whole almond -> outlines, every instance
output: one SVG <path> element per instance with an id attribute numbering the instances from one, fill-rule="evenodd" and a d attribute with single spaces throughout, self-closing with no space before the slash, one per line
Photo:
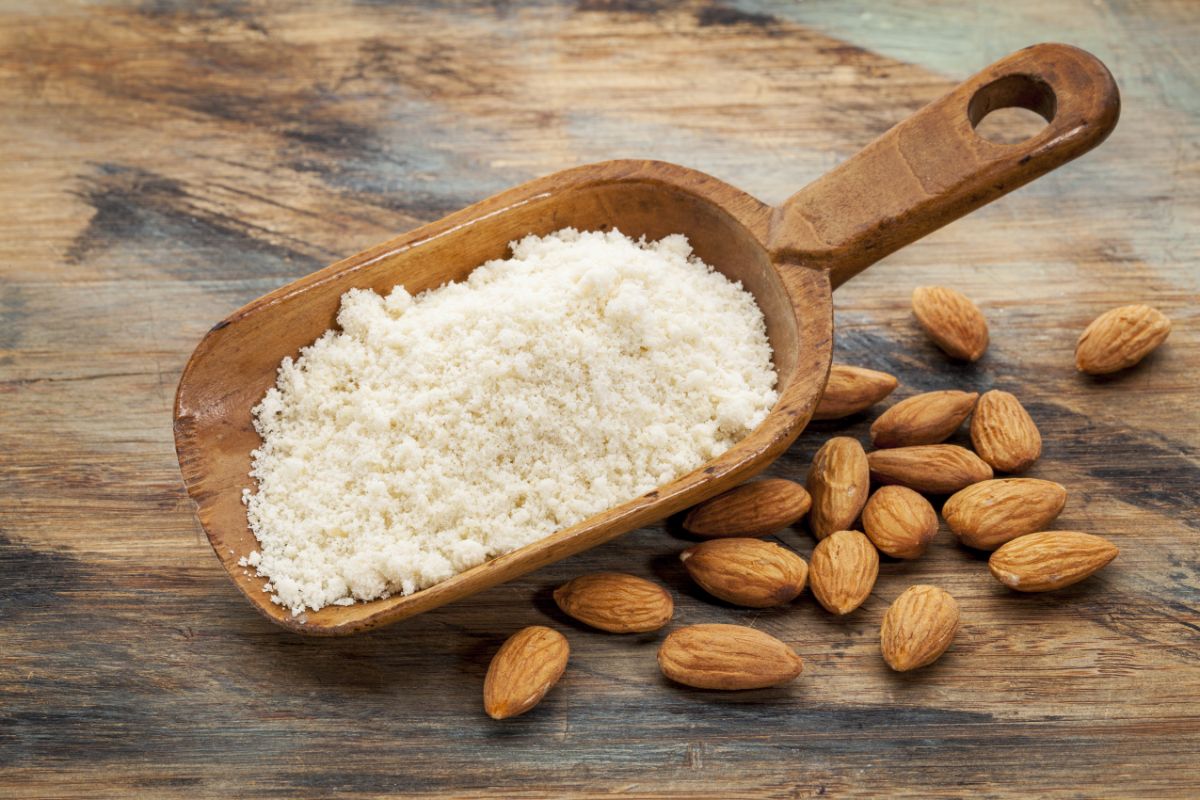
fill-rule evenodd
<path id="1" fill-rule="evenodd" d="M 973 445 L 978 455 L 995 470 L 1011 473 L 1018 473 L 1027 469 L 1041 456 L 1042 442 L 1039 430 L 1018 399 L 1010 393 L 998 390 L 990 390 L 980 397 L 972 418 L 970 432 Z"/>
<path id="2" fill-rule="evenodd" d="M 978 393 L 947 390 L 919 394 L 901 401 L 888 409 L 875 420 L 870 429 L 873 445 L 878 448 L 886 448 L 940 443 L 953 434 L 971 413 L 978 397 Z"/>
<path id="3" fill-rule="evenodd" d="M 865 533 L 878 550 L 892 557 L 904 559 L 915 559 L 922 555 L 938 531 L 938 516 L 929 501 L 914 491 L 905 487 L 892 485 L 879 488 L 869 499 L 862 512 L 862 522 Z"/>
<path id="4" fill-rule="evenodd" d="M 835 532 L 818 542 L 812 554 L 810 568 L 810 585 L 814 596 L 825 609 L 837 615 L 845 615 L 859 607 L 871 593 L 877 578 L 879 565 L 878 553 L 869 539 L 861 532 L 846 530 Z"/>
<path id="5" fill-rule="evenodd" d="M 895 389 L 898 383 L 897 379 L 888 373 L 835 363 L 831 367 L 824 393 L 813 415 L 812 420 L 829 420 L 843 418 L 863 411 L 883 399 Z"/>
<path id="6" fill-rule="evenodd" d="M 967 487 L 951 496 L 942 507 L 942 514 L 951 529 L 965 545 L 982 550 L 993 550 L 1008 541 L 1043 529 L 1059 515 L 1065 505 L 1067 493 L 1063 486 L 1055 482 L 1028 478 L 1009 478 L 983 481 Z"/>
<path id="7" fill-rule="evenodd" d="M 902 672 L 926 666 L 937 660 L 949 647 L 959 627 L 959 607 L 953 597 L 942 589 L 927 585 L 916 585 L 909 588 L 894 601 L 885 614 L 881 628 L 881 648 L 884 659 L 893 670 Z"/>
<path id="8" fill-rule="evenodd" d="M 763 688 L 789 682 L 802 673 L 803 661 L 791 648 L 771 635 L 746 626 L 723 624 L 700 624 L 674 630 L 664 641 L 658 653 L 658 663 L 663 674 L 673 681 L 701 689 L 734 690 Z"/>
<path id="9" fill-rule="evenodd" d="M 716 496 L 692 508 L 685 517 L 683 527 L 692 534 L 705 538 L 767 536 L 793 524 L 809 511 L 811 499 L 804 486 L 786 479 L 771 478 L 741 485 Z"/>
<path id="10" fill-rule="evenodd" d="M 919 287 L 912 294 L 912 307 L 918 323 L 933 342 L 952 358 L 973 362 L 982 356 L 988 345 L 988 328 L 984 316 L 973 302 L 959 292 L 945 287 Z"/>
<path id="11" fill-rule="evenodd" d="M 1009 541 L 994 552 L 989 560 L 989 569 L 997 580 L 1012 589 L 1024 592 L 1045 592 L 1069 586 L 1085 579 L 1111 562 L 1119 553 L 1118 548 L 1102 537 L 1071 531 L 1052 531 L 1025 535 Z"/>
<path id="12" fill-rule="evenodd" d="M 553 596 L 560 609 L 569 616 L 595 628 L 614 633 L 643 633 L 657 630 L 669 622 L 673 615 L 673 600 L 667 591 L 653 582 L 631 575 L 612 572 L 600 572 L 577 577 L 557 588 Z"/>
<path id="13" fill-rule="evenodd" d="M 1149 306 L 1137 304 L 1112 309 L 1097 317 L 1084 331 L 1077 342 L 1075 357 L 1077 370 L 1095 375 L 1112 373 L 1135 365 L 1156 348 L 1168 337 L 1171 327 L 1170 320 L 1158 310 Z"/>
<path id="14" fill-rule="evenodd" d="M 537 705 L 563 674 L 569 658 L 569 645 L 567 639 L 560 633 L 544 626 L 531 626 L 518 631 L 503 644 L 491 661 L 484 684 L 484 707 L 489 716 L 498 720 L 523 714 Z"/>
<path id="15" fill-rule="evenodd" d="M 680 558 L 692 578 L 708 593 L 727 602 L 749 607 L 769 607 L 788 603 L 803 591 L 807 580 L 808 566 L 802 558 L 791 551 L 776 544 L 752 538 L 727 538 L 708 541 L 681 552 Z"/>
<path id="16" fill-rule="evenodd" d="M 880 483 L 901 485 L 922 492 L 936 494 L 947 494 L 955 492 L 967 486 L 993 477 L 992 468 L 972 452 L 956 445 L 936 444 L 873 451 L 867 455 L 871 477 Z"/>
<path id="17" fill-rule="evenodd" d="M 815 536 L 820 540 L 832 532 L 852 527 L 868 497 L 870 478 L 866 454 L 857 440 L 847 437 L 833 437 L 815 453 L 806 484 L 813 501 L 808 521 Z"/>

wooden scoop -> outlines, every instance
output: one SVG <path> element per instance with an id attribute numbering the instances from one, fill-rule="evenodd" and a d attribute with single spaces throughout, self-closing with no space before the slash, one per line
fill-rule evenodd
<path id="1" fill-rule="evenodd" d="M 263 614 L 288 628 L 309 634 L 348 634 L 391 623 L 491 587 L 665 517 L 752 477 L 788 448 L 807 423 L 823 392 L 830 364 L 833 332 L 831 290 L 880 258 L 1093 148 L 1109 134 L 1119 117 L 1119 92 L 1108 70 L 1094 56 L 1068 45 L 1044 44 L 1024 49 L 994 64 L 882 135 L 856 156 L 774 208 L 706 174 L 669 163 L 626 159 L 579 167 L 526 183 L 326 268 L 252 302 L 213 327 L 196 348 L 182 375 L 176 398 L 174 431 L 183 478 L 211 544 L 237 586 Z M 655 239 L 674 233 L 686 234 L 698 256 L 752 292 L 765 317 L 778 377 L 779 399 L 764 422 L 735 447 L 700 468 L 650 492 L 419 592 L 299 615 L 271 602 L 263 580 L 237 562 L 257 548 L 241 498 L 258 438 L 250 412 L 275 380 L 278 364 L 334 326 L 341 295 L 355 286 L 385 292 L 400 283 L 412 294 L 464 279 L 477 264 L 507 256 L 507 243 L 531 233 L 544 235 L 565 227 L 587 230 L 618 229 L 628 236 Z M 976 134 L 975 125 L 993 109 L 1016 106 L 1036 111 L 1049 123 L 1038 134 L 1018 144 L 997 144 Z"/>

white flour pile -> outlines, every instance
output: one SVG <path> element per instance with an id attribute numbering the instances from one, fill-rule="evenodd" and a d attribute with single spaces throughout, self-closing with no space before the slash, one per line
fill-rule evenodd
<path id="1" fill-rule="evenodd" d="M 751 295 L 694 257 L 685 236 L 675 235 L 653 243 L 636 242 L 621 234 L 562 230 L 541 238 L 532 235 L 512 245 L 512 258 L 485 263 L 466 280 L 412 297 L 400 286 L 385 297 L 356 289 L 343 295 L 338 325 L 279 368 L 278 381 L 253 412 L 263 445 L 252 455 L 257 492 L 245 491 L 249 523 L 261 546 L 244 563 L 268 578 L 272 599 L 296 612 L 420 590 L 669 482 L 726 450 L 763 420 L 776 398 L 775 379 L 763 318 Z"/>

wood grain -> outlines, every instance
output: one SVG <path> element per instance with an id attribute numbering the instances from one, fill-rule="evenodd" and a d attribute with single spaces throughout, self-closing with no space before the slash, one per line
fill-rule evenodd
<path id="1" fill-rule="evenodd" d="M 883 11 L 862 4 L 657 2 L 493 3 L 184 4 L 167 2 L 42 5 L 0 15 L 0 561 L 0 797 L 478 796 L 488 790 L 507 796 L 1194 797 L 1200 787 L 1200 554 L 1194 510 L 1200 503 L 1200 423 L 1195 412 L 1200 181 L 1194 166 L 1200 115 L 1195 48 L 1200 22 L 1190 3 L 1013 3 L 997 6 L 904 0 Z M 1097 152 L 887 258 L 836 292 L 837 360 L 896 373 L 903 383 L 888 403 L 930 389 L 1012 390 L 1040 426 L 1045 451 L 1029 475 L 1062 482 L 1071 494 L 1057 527 L 1103 534 L 1123 550 L 1103 573 L 1056 594 L 1012 596 L 944 529 L 919 561 L 882 563 L 875 594 L 847 620 L 831 620 L 805 595 L 790 609 L 757 613 L 714 604 L 688 581 L 675 554 L 689 544 L 670 525 L 654 527 L 385 630 L 352 639 L 314 640 L 281 631 L 249 610 L 211 553 L 182 488 L 171 443 L 171 394 L 188 354 L 210 325 L 247 301 L 331 262 L 520 182 L 581 163 L 615 157 L 664 159 L 705 171 L 775 205 L 984 64 L 1036 40 L 1067 40 L 1093 51 L 1114 71 L 1126 104 L 1121 126 Z M 662 634 L 617 638 L 577 626 L 555 609 L 551 589 L 580 573 L 607 568 L 661 581 L 676 597 L 676 625 L 742 621 L 783 639 L 805 659 L 805 675 L 786 687 L 723 697 L 668 685 L 653 660 Z M 532 713 L 499 725 L 483 715 L 479 695 L 489 658 L 513 631 L 546 623 L 570 638 L 573 662 L 552 694 Z M 878 654 L 878 627 L 887 605 L 912 583 L 939 584 L 959 600 L 963 626 L 950 651 L 927 670 L 892 675 Z M 1076 375 L 1071 357 L 1078 332 L 1103 309 L 1130 302 L 1153 303 L 1175 322 L 1170 340 L 1134 370 L 1101 380 Z M 973 366 L 951 364 L 917 330 L 906 303 L 912 288 L 949 284 L 979 303 L 993 330 L 990 351 Z M 801 481 L 816 446 L 836 431 L 867 441 L 869 413 L 847 423 L 815 422 L 769 473 Z M 775 538 L 808 557 L 812 537 L 792 529 Z"/>

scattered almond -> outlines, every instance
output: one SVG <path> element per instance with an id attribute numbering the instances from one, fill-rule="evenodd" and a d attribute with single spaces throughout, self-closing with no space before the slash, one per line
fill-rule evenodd
<path id="1" fill-rule="evenodd" d="M 991 389 L 978 400 L 969 430 L 976 453 L 995 470 L 1011 473 L 1019 473 L 1029 468 L 1041 455 L 1042 442 L 1039 430 L 1018 399 L 1010 393 Z"/>
<path id="2" fill-rule="evenodd" d="M 951 529 L 965 545 L 982 550 L 992 550 L 1017 537 L 1042 530 L 1061 513 L 1068 494 L 1063 486 L 1051 481 L 1027 478 L 1009 478 L 983 481 L 967 487 L 951 496 L 942 507 L 942 514 Z"/>
<path id="3" fill-rule="evenodd" d="M 813 415 L 813 420 L 829 420 L 843 418 L 863 411 L 883 399 L 895 389 L 899 381 L 889 373 L 834 363 L 831 367 L 824 393 Z"/>
<path id="4" fill-rule="evenodd" d="M 518 631 L 503 644 L 491 661 L 484 684 L 484 707 L 489 716 L 498 720 L 523 714 L 537 705 L 563 674 L 569 658 L 569 643 L 561 633 L 544 626 L 531 626 Z"/>
<path id="5" fill-rule="evenodd" d="M 767 536 L 793 524 L 808 512 L 812 501 L 804 486 L 789 480 L 773 478 L 744 484 L 714 497 L 692 508 L 685 517 L 683 527 L 692 534 L 705 538 Z"/>
<path id="6" fill-rule="evenodd" d="M 1079 532 L 1065 531 L 1052 531 L 1025 535 L 1009 541 L 994 552 L 989 560 L 989 569 L 997 580 L 1012 589 L 1024 592 L 1042 592 L 1066 587 L 1083 580 L 1101 569 L 1113 560 L 1120 552 L 1116 546 L 1101 537 Z"/>
<path id="7" fill-rule="evenodd" d="M 967 486 L 993 477 L 992 468 L 971 451 L 955 445 L 935 444 L 872 451 L 867 457 L 871 477 L 880 483 L 902 485 L 917 491 L 935 494 L 947 494 L 955 492 Z"/>
<path id="8" fill-rule="evenodd" d="M 885 614 L 881 628 L 881 648 L 884 659 L 893 670 L 902 672 L 926 666 L 937 660 L 949 647 L 959 627 L 959 607 L 953 597 L 942 589 L 927 585 L 915 585 L 906 590 L 894 601 Z"/>
<path id="9" fill-rule="evenodd" d="M 879 561 L 878 553 L 869 539 L 862 532 L 847 530 L 835 532 L 818 542 L 812 554 L 810 568 L 810 584 L 814 596 L 825 609 L 837 615 L 845 615 L 859 607 L 872 592 L 878 573 Z"/>
<path id="10" fill-rule="evenodd" d="M 952 358 L 973 362 L 981 357 L 988 345 L 988 328 L 985 318 L 975 304 L 959 292 L 945 287 L 919 287 L 912 294 L 912 308 L 919 324 L 934 343 Z"/>
<path id="11" fill-rule="evenodd" d="M 725 538 L 708 541 L 682 552 L 680 558 L 691 577 L 707 592 L 718 598 L 738 605 L 758 608 L 775 606 L 790 602 L 804 590 L 809 567 L 802 558 L 791 551 L 776 544 L 752 538 Z"/>
<path id="12" fill-rule="evenodd" d="M 809 517 L 810 528 L 819 540 L 835 531 L 849 528 L 857 518 L 868 496 L 870 478 L 866 454 L 857 440 L 849 437 L 834 437 L 827 441 L 815 454 L 807 479 L 807 488 L 812 498 L 812 506 Z"/>
<path id="13" fill-rule="evenodd" d="M 1096 375 L 1112 373 L 1135 365 L 1155 349 L 1168 337 L 1171 327 L 1170 320 L 1160 311 L 1150 306 L 1135 304 L 1112 309 L 1097 317 L 1084 331 L 1077 342 L 1075 357 L 1077 369 L 1086 373 Z"/>
<path id="14" fill-rule="evenodd" d="M 701 689 L 736 690 L 763 688 L 791 681 L 802 672 L 803 660 L 788 646 L 771 635 L 746 626 L 723 624 L 700 624 L 674 630 L 664 641 L 658 653 L 658 660 L 662 673 L 673 681 Z"/>
<path id="15" fill-rule="evenodd" d="M 977 393 L 948 390 L 923 393 L 903 400 L 888 409 L 875 420 L 870 429 L 873 445 L 878 448 L 886 448 L 940 443 L 953 434 L 971 413 L 978 397 Z"/>
<path id="16" fill-rule="evenodd" d="M 657 630 L 669 622 L 673 615 L 673 600 L 667 591 L 653 582 L 631 575 L 612 572 L 601 572 L 577 577 L 556 589 L 553 596 L 560 609 L 573 618 L 598 629 L 614 633 L 643 633 Z"/>
<path id="17" fill-rule="evenodd" d="M 869 499 L 862 512 L 862 522 L 865 533 L 878 550 L 892 557 L 904 559 L 915 559 L 923 554 L 938 531 L 938 517 L 930 502 L 914 491 L 904 486 L 882 486 Z"/>

